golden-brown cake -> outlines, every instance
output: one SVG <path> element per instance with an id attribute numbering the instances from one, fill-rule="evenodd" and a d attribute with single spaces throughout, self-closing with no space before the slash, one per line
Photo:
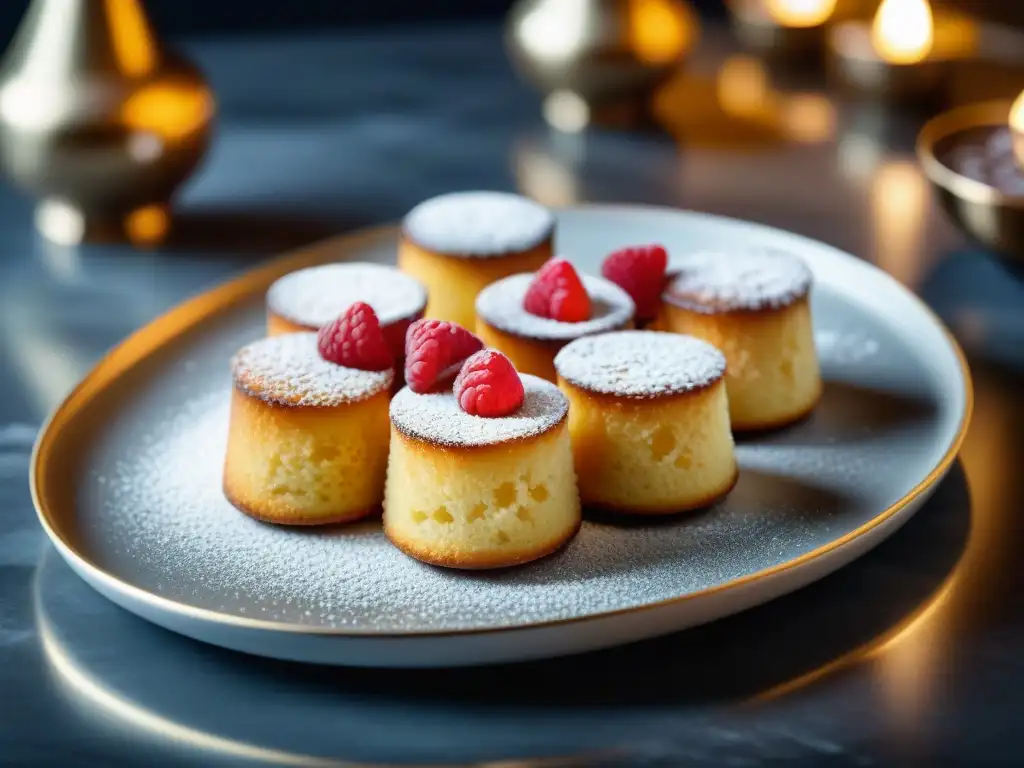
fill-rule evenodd
<path id="1" fill-rule="evenodd" d="M 470 569 L 502 567 L 537 559 L 560 548 L 574 535 L 580 525 L 581 515 L 567 424 L 568 401 L 553 384 L 525 374 L 523 405 L 506 417 L 476 417 L 461 410 L 452 391 L 420 395 L 405 387 L 391 402 L 391 445 L 384 506 L 384 526 L 389 539 L 407 554 L 433 565 Z"/>
<path id="2" fill-rule="evenodd" d="M 497 281 L 481 291 L 476 300 L 476 333 L 486 346 L 498 349 L 509 357 L 518 371 L 542 377 L 551 381 L 555 380 L 554 358 L 558 351 L 572 340 L 583 336 L 631 327 L 634 311 L 633 301 L 626 292 L 613 283 L 602 278 L 584 275 L 581 279 L 590 298 L 591 318 L 582 322 L 564 322 L 531 314 L 524 307 L 524 299 L 533 274 L 519 274 Z"/>
<path id="3" fill-rule="evenodd" d="M 415 279 L 393 267 L 369 263 L 354 262 L 330 264 L 303 269 L 281 277 L 269 288 L 266 299 L 267 331 L 269 336 L 304 331 L 315 331 L 332 322 L 353 303 L 361 301 L 370 305 L 376 314 L 400 370 L 406 331 L 411 323 L 423 316 L 427 302 L 426 289 Z"/>
<path id="4" fill-rule="evenodd" d="M 675 277 L 664 294 L 662 326 L 665 330 L 701 337 L 723 351 L 727 360 L 727 384 L 732 428 L 738 431 L 768 429 L 783 426 L 808 415 L 820 398 L 822 387 L 814 341 L 809 296 L 812 283 L 811 271 L 797 257 L 780 251 L 763 250 L 734 253 L 697 252 L 674 260 Z"/>
<path id="5" fill-rule="evenodd" d="M 647 331 L 623 331 L 581 338 L 567 345 L 555 358 L 559 386 L 570 401 L 569 425 L 581 498 L 584 506 L 631 514 L 656 515 L 676 513 L 706 506 L 728 494 L 738 477 L 724 379 L 726 361 L 720 352 L 705 342 L 681 335 Z"/>
<path id="6" fill-rule="evenodd" d="M 514 194 L 494 192 L 457 192 L 435 197 L 416 206 L 404 219 L 398 254 L 398 267 L 423 283 L 430 294 L 426 317 L 452 321 L 470 329 L 474 328 L 474 301 L 479 291 L 492 282 L 512 274 L 534 271 L 551 256 L 555 221 L 550 211 L 535 202 Z"/>
<path id="7" fill-rule="evenodd" d="M 302 525 L 333 523 L 359 519 L 381 508 L 388 451 L 388 401 L 394 371 L 366 371 L 347 368 L 322 359 L 318 350 L 316 333 L 303 332 L 266 338 L 242 348 L 232 359 L 233 387 L 229 432 L 223 484 L 226 497 L 240 511 L 267 522 Z"/>

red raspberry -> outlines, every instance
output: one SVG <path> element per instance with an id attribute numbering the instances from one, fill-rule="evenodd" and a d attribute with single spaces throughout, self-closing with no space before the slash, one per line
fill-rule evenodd
<path id="1" fill-rule="evenodd" d="M 405 353 L 405 378 L 408 385 L 414 392 L 421 393 L 427 392 L 457 373 L 464 360 L 483 347 L 483 343 L 474 335 L 458 324 L 432 319 L 421 319 L 411 325 L 406 336 Z"/>
<path id="2" fill-rule="evenodd" d="M 393 367 L 393 357 L 374 311 L 367 303 L 357 302 L 348 307 L 338 319 L 320 329 L 318 336 L 318 346 L 321 357 L 326 360 L 350 368 L 372 371 L 381 371 Z"/>
<path id="3" fill-rule="evenodd" d="M 508 358 L 497 350 L 485 349 L 474 354 L 465 361 L 454 383 L 454 393 L 463 411 L 471 415 L 486 417 L 500 417 L 510 414 L 519 408 L 524 398 L 524 388 L 521 378 Z"/>
<path id="4" fill-rule="evenodd" d="M 536 273 L 527 290 L 524 300 L 524 308 L 531 314 L 564 322 L 581 322 L 590 319 L 590 298 L 575 268 L 565 258 L 554 258 L 545 263 Z"/>
<path id="5" fill-rule="evenodd" d="M 636 313 L 638 321 L 649 321 L 655 318 L 660 308 L 662 294 L 666 284 L 667 252 L 661 245 L 648 245 L 623 248 L 608 255 L 602 265 L 602 275 L 622 288 L 632 297 L 636 306 Z"/>

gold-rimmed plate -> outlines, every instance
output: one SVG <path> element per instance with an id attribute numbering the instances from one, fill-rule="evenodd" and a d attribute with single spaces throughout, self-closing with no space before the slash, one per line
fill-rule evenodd
<path id="1" fill-rule="evenodd" d="M 872 266 L 822 244 L 770 228 L 694 213 L 639 207 L 600 206 L 559 212 L 559 249 L 590 271 L 610 249 L 633 242 L 661 241 L 670 249 L 780 247 L 804 257 L 816 276 L 812 309 L 827 388 L 814 416 L 791 429 L 739 444 L 741 479 L 729 499 L 704 513 L 658 524 L 622 526 L 588 521 L 568 549 L 539 563 L 498 573 L 468 574 L 435 569 L 410 560 L 389 545 L 376 522 L 318 532 L 265 526 L 237 513 L 219 492 L 230 382 L 226 359 L 238 346 L 263 334 L 265 290 L 277 276 L 306 265 L 344 259 L 391 262 L 397 233 L 392 227 L 335 239 L 275 262 L 179 306 L 129 338 L 97 366 L 54 414 L 37 442 L 31 480 L 40 519 L 61 555 L 86 581 L 118 604 L 164 627 L 214 644 L 267 656 L 326 663 L 389 666 L 448 666 L 547 657 L 614 645 L 693 626 L 774 598 L 830 573 L 884 539 L 917 509 L 951 465 L 968 423 L 971 404 L 969 375 L 958 348 L 935 316 L 907 290 Z"/>

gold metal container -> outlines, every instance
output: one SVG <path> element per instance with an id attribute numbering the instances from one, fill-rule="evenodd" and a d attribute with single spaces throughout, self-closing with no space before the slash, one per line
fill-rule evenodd
<path id="1" fill-rule="evenodd" d="M 755 52 L 773 62 L 792 64 L 808 63 L 820 59 L 824 52 L 828 15 L 818 23 L 807 25 L 788 25 L 771 16 L 764 0 L 729 0 L 728 5 L 731 26 L 736 37 L 745 48 Z"/>
<path id="2" fill-rule="evenodd" d="M 828 30 L 834 23 L 858 16 L 866 11 L 865 0 L 820 0 L 816 3 L 799 0 L 726 0 L 732 30 L 743 47 L 761 56 L 770 63 L 790 66 L 813 64 L 824 58 Z"/>
<path id="3" fill-rule="evenodd" d="M 990 129 L 1009 125 L 1010 103 L 999 101 L 963 107 L 939 115 L 924 126 L 917 140 L 917 155 L 925 173 L 945 210 L 957 226 L 984 246 L 1016 260 L 1024 260 L 1024 196 L 1012 196 L 989 184 L 964 176 L 946 164 L 942 159 L 957 136 L 962 136 L 976 129 Z"/>
<path id="4" fill-rule="evenodd" d="M 214 101 L 201 73 L 187 61 L 161 47 L 138 0 L 33 0 L 0 67 L 0 157 L 5 171 L 17 185 L 39 198 L 35 219 L 38 229 L 50 240 L 70 244 L 93 239 L 122 239 L 140 243 L 160 241 L 170 227 L 169 203 L 173 193 L 195 168 L 207 149 L 215 110 Z"/>
<path id="5" fill-rule="evenodd" d="M 698 18 L 683 0 L 519 0 L 510 13 L 506 28 L 506 44 L 514 66 L 529 81 L 545 94 L 544 115 L 550 124 L 564 130 L 579 130 L 595 115 L 607 110 L 616 115 L 620 110 L 608 109 L 609 104 L 644 101 L 676 71 L 693 47 L 699 31 Z"/>

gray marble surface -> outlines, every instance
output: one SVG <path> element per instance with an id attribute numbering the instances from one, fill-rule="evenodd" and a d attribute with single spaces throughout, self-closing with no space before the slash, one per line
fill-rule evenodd
<path id="1" fill-rule="evenodd" d="M 60 766 L 494 764 L 509 765 L 919 765 L 1016 763 L 1024 758 L 1019 736 L 1024 634 L 1022 415 L 1019 387 L 1024 363 L 1024 291 L 1019 274 L 965 244 L 939 212 L 912 158 L 914 122 L 832 102 L 810 87 L 770 94 L 770 131 L 745 108 L 727 114 L 706 101 L 730 86 L 719 70 L 729 44 L 711 30 L 689 82 L 672 103 L 674 138 L 656 130 L 555 135 L 540 122 L 536 97 L 511 75 L 494 26 L 423 31 L 198 42 L 188 47 L 207 70 L 221 103 L 219 136 L 207 163 L 182 196 L 175 238 L 165 247 L 148 253 L 120 247 L 55 248 L 32 234 L 30 202 L 0 187 L 0 692 L 0 764 Z M 877 263 L 923 294 L 965 344 L 974 372 L 978 406 L 960 461 L 935 498 L 898 534 L 864 559 L 798 594 L 709 627 L 635 646 L 566 660 L 484 670 L 396 672 L 315 668 L 246 658 L 174 636 L 113 607 L 74 577 L 46 543 L 34 515 L 26 483 L 31 443 L 44 416 L 109 347 L 165 308 L 272 253 L 356 226 L 396 218 L 422 197 L 461 186 L 517 189 L 552 204 L 592 201 L 652 202 L 754 219 L 822 239 Z"/>

